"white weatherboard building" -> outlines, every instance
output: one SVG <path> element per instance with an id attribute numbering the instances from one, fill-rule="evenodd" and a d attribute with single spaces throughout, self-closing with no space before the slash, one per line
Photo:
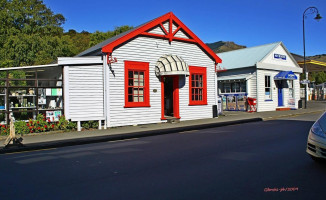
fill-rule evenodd
<path id="1" fill-rule="evenodd" d="M 257 112 L 268 111 L 272 111 L 286 109 L 297 109 L 300 96 L 300 89 L 299 76 L 302 70 L 282 42 L 281 42 L 237 50 L 218 54 L 218 55 L 224 62 L 218 65 L 229 70 L 218 73 L 218 95 L 223 98 L 223 110 L 245 110 L 245 102 L 248 97 L 255 98 L 257 101 Z"/>
<path id="2" fill-rule="evenodd" d="M 217 103 L 217 86 L 215 69 L 217 64 L 221 62 L 220 58 L 193 33 L 172 13 L 168 13 L 162 16 L 131 30 L 109 39 L 81 53 L 75 57 L 58 58 L 58 65 L 63 66 L 64 72 L 64 111 L 66 118 L 75 121 L 102 120 L 106 123 L 105 127 L 110 127 L 163 122 L 170 119 L 189 120 L 214 117 Z"/>

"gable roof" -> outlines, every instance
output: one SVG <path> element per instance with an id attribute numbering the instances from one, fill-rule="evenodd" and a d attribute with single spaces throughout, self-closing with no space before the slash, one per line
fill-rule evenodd
<path id="1" fill-rule="evenodd" d="M 168 13 L 157 18 L 116 36 L 108 39 L 92 47 L 77 55 L 77 56 L 100 55 L 102 51 L 103 53 L 112 54 L 115 48 L 116 48 L 128 41 L 136 37 L 141 36 L 159 38 L 169 40 L 171 43 L 173 40 L 186 42 L 195 44 L 199 46 L 209 57 L 217 63 L 222 63 L 221 59 L 186 26 L 171 12 Z M 156 27 L 160 27 L 162 31 L 162 34 L 155 33 L 149 32 Z M 187 35 L 187 38 L 182 37 L 178 37 L 175 35 L 179 32 L 177 31 L 181 31 Z M 166 28 L 162 25 L 167 22 L 169 22 L 169 26 L 170 27 Z M 175 30 L 173 30 L 172 26 L 175 26 Z"/>
<path id="2" fill-rule="evenodd" d="M 228 69 L 228 70 L 246 67 L 251 67 L 256 65 L 256 63 L 262 60 L 273 50 L 279 45 L 281 44 L 281 42 L 277 42 L 275 43 L 267 44 L 258 46 L 241 49 L 222 53 L 218 53 L 218 55 L 223 61 L 223 63 L 219 64 L 220 67 Z"/>

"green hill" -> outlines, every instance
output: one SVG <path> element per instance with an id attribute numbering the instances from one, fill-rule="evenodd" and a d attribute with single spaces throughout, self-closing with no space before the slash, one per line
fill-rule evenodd
<path id="1" fill-rule="evenodd" d="M 235 44 L 234 42 L 228 41 L 217 41 L 219 42 L 210 43 L 206 43 L 206 45 L 210 47 L 215 53 L 218 53 L 230 51 L 239 49 L 246 48 L 246 46 Z"/>

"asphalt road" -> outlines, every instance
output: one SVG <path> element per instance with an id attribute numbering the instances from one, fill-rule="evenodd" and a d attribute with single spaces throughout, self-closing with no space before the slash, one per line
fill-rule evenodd
<path id="1" fill-rule="evenodd" d="M 326 199 L 326 165 L 315 163 L 305 152 L 308 130 L 319 115 L 315 114 L 289 118 L 200 130 L 128 140 L 68 147 L 29 152 L 0 155 L 0 200 L 15 199 L 61 199 L 129 199 L 151 199 L 160 200 L 185 199 L 189 200 L 208 199 Z"/>

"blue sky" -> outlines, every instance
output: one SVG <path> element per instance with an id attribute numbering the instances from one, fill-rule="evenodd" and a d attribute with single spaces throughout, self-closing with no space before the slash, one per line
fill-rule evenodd
<path id="1" fill-rule="evenodd" d="M 59 13 L 63 14 L 67 21 L 63 26 L 65 30 L 74 29 L 79 32 L 83 30 L 90 32 L 112 30 L 117 26 L 128 25 L 133 26 L 137 26 L 160 16 L 171 11 L 205 43 L 209 43 L 219 41 L 233 41 L 238 44 L 250 47 L 279 41 L 283 42 L 290 52 L 303 55 L 303 14 L 306 8 L 313 6 L 317 7 L 323 19 L 318 22 L 312 18 L 316 16 L 310 13 L 305 20 L 306 46 L 306 55 L 326 54 L 326 0 L 167 0 L 163 1 L 135 0 L 98 0 L 94 1 L 88 0 L 44 0 L 44 3 L 55 13 Z"/>

